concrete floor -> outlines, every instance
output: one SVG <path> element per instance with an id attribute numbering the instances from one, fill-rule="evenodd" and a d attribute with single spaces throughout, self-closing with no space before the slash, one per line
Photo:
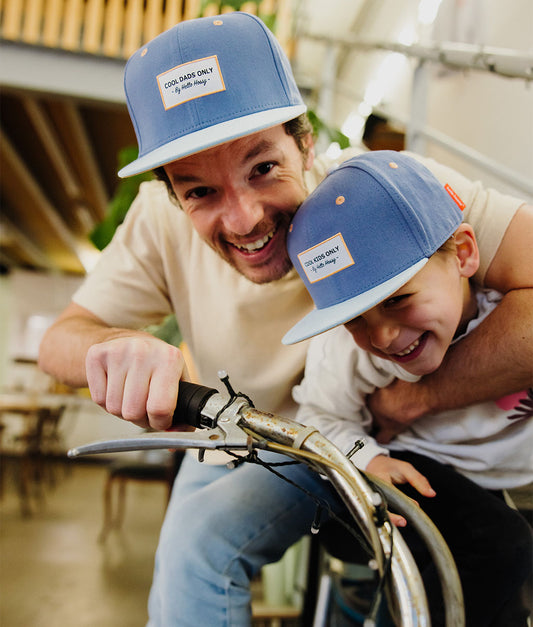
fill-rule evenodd
<path id="1" fill-rule="evenodd" d="M 152 574 L 153 560 L 166 503 L 166 489 L 164 484 L 131 482 L 127 487 L 125 522 L 121 531 L 112 531 L 103 545 L 97 541 L 103 520 L 103 490 L 107 471 L 103 465 L 70 463 L 69 474 L 59 469 L 56 487 L 45 487 L 43 499 L 33 501 L 33 515 L 23 517 L 13 479 L 15 473 L 6 467 L 0 521 L 0 626 L 5 627 L 50 627 L 55 625 L 86 627 L 139 627 L 145 625 L 147 600 Z"/>
<path id="2" fill-rule="evenodd" d="M 107 474 L 106 464 L 66 461 L 54 464 L 55 486 L 45 483 L 40 498 L 33 494 L 29 500 L 31 515 L 23 514 L 16 482 L 21 470 L 15 461 L 7 459 L 0 470 L 3 488 L 0 503 L 0 627 L 144 627 L 147 619 L 147 601 L 152 577 L 153 561 L 166 506 L 167 488 L 164 483 L 131 481 L 127 483 L 124 521 L 121 530 L 111 529 L 104 542 L 98 542 L 104 519 L 103 495 Z M 298 609 L 285 605 L 274 605 L 265 601 L 261 579 L 253 582 L 254 627 L 290 627 L 298 624 Z"/>
<path id="3" fill-rule="evenodd" d="M 1 467 L 3 489 L 0 501 L 0 627 L 144 627 L 147 619 L 146 609 L 159 530 L 164 517 L 168 489 L 164 483 L 127 482 L 125 516 L 121 530 L 111 530 L 104 542 L 98 542 L 104 518 L 103 493 L 108 470 L 104 464 L 66 461 L 55 465 L 56 486 L 45 485 L 40 498 L 30 498 L 31 515 L 23 515 L 15 480 L 21 469 L 12 460 Z M 293 627 L 299 624 L 297 608 L 266 603 L 263 586 L 259 579 L 253 584 L 255 627 Z M 274 578 L 279 578 L 279 571 L 275 571 Z"/>

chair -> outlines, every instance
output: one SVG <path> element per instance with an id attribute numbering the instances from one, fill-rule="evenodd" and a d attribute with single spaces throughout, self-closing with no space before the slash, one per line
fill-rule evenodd
<path id="1" fill-rule="evenodd" d="M 66 408 L 65 404 L 58 407 L 42 407 L 37 410 L 23 432 L 15 437 L 14 441 L 20 445 L 19 453 L 16 457 L 19 462 L 18 485 L 22 515 L 27 516 L 31 514 L 31 496 L 40 501 L 43 499 L 43 486 L 46 482 L 50 486 L 55 486 L 55 476 L 53 466 L 54 461 L 64 452 L 61 435 L 59 429 L 59 423 Z"/>
<path id="2" fill-rule="evenodd" d="M 183 459 L 183 451 L 177 451 L 163 459 L 150 458 L 150 454 L 145 454 L 139 458 L 131 460 L 116 460 L 110 464 L 104 488 L 104 522 L 98 538 L 99 543 L 104 543 L 111 530 L 121 529 L 124 520 L 126 487 L 127 482 L 131 481 L 164 483 L 167 488 L 167 503 L 170 496 L 174 480 Z M 117 492 L 117 499 L 113 498 L 113 492 Z M 113 507 L 113 500 L 116 500 L 116 508 Z"/>

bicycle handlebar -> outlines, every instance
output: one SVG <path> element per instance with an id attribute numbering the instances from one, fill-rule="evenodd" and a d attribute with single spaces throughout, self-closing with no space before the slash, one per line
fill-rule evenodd
<path id="1" fill-rule="evenodd" d="M 184 381 L 179 382 L 178 402 L 173 416 L 173 426 L 187 424 L 204 429 L 193 432 L 148 433 L 143 436 L 83 445 L 67 452 L 71 458 L 86 454 L 164 448 L 197 448 L 201 452 L 206 449 L 245 450 L 251 451 L 255 448 L 271 448 L 310 465 L 312 469 L 323 472 L 330 480 L 373 550 L 381 576 L 385 576 L 385 561 L 388 555 L 391 559 L 392 588 L 397 606 L 394 611 L 400 618 L 402 625 L 425 626 L 428 612 L 422 581 L 414 560 L 397 529 L 388 524 L 377 524 L 375 498 L 376 494 L 362 474 L 341 452 L 315 429 L 276 415 L 255 409 L 251 400 L 243 394 L 234 392 L 225 373 L 218 373 L 230 394 L 229 400 L 216 389 Z M 393 493 L 392 501 L 413 525 L 427 544 L 441 579 L 448 627 L 464 625 L 464 618 L 461 587 L 453 559 L 444 541 L 427 517 L 394 487 L 384 483 L 381 488 L 387 498 Z"/>
<path id="2" fill-rule="evenodd" d="M 179 381 L 179 390 L 177 404 L 174 411 L 172 425 L 175 426 L 185 423 L 195 427 L 205 427 L 206 425 L 202 412 L 209 398 L 215 394 L 219 394 L 217 389 L 208 387 L 185 381 Z"/>

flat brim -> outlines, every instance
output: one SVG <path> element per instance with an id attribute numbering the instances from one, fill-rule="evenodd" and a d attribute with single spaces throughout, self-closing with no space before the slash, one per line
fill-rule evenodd
<path id="1" fill-rule="evenodd" d="M 148 171 L 176 160 L 216 146 L 286 122 L 306 112 L 307 106 L 302 104 L 268 110 L 229 120 L 207 128 L 199 130 L 169 142 L 141 156 L 120 170 L 118 176 L 123 178 Z"/>
<path id="2" fill-rule="evenodd" d="M 393 294 L 421 270 L 429 258 L 424 258 L 392 278 L 371 289 L 352 298 L 328 307 L 313 310 L 289 330 L 282 339 L 283 345 L 291 345 L 318 335 L 335 327 L 346 323 L 372 308 Z"/>

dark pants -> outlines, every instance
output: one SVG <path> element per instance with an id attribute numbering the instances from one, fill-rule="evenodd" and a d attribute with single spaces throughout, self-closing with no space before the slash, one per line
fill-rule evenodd
<path id="1" fill-rule="evenodd" d="M 489 491 L 480 487 L 451 468 L 424 456 L 408 452 L 391 452 L 392 457 L 409 462 L 428 479 L 437 494 L 434 498 L 424 498 L 409 486 L 397 486 L 408 496 L 416 500 L 438 528 L 453 554 L 463 587 L 467 627 L 486 627 L 499 625 L 509 627 L 518 627 L 526 624 L 527 612 L 520 602 L 520 589 L 530 574 L 532 567 L 533 546 L 531 529 L 525 518 L 506 504 L 501 493 Z M 418 564 L 426 586 L 432 614 L 432 625 L 443 625 L 443 610 L 438 577 L 427 551 L 413 529 L 409 525 L 401 531 Z M 503 616 L 510 616 L 512 612 L 514 622 L 504 622 Z"/>

